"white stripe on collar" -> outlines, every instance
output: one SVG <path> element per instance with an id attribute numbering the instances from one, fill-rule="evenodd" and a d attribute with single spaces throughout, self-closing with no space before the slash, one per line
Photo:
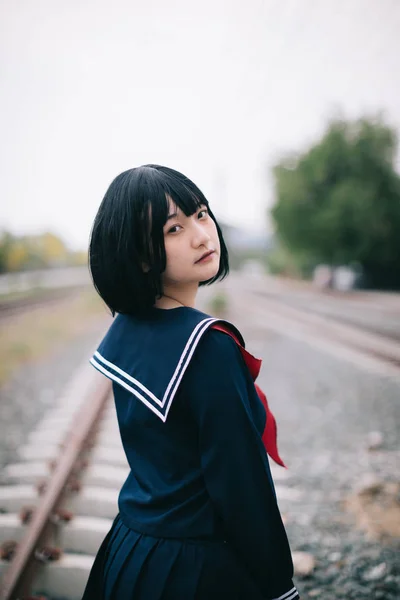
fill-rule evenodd
<path id="1" fill-rule="evenodd" d="M 298 592 L 296 588 L 297 587 L 293 587 L 290 590 L 277 598 L 272 599 L 275 600 L 294 600 L 295 598 L 299 598 Z"/>
<path id="2" fill-rule="evenodd" d="M 156 397 L 149 389 L 136 379 L 121 369 L 116 365 L 107 360 L 97 351 L 94 354 L 90 361 L 93 366 L 105 375 L 121 385 L 133 394 L 160 418 L 164 422 L 166 421 L 171 405 L 183 376 L 189 364 L 195 350 L 202 336 L 212 323 L 219 320 L 211 317 L 204 319 L 195 327 L 188 340 L 165 392 L 162 400 Z"/>
<path id="3" fill-rule="evenodd" d="M 147 406 L 151 410 L 159 417 L 165 422 L 166 418 L 163 417 L 162 413 L 155 408 L 145 397 L 132 387 L 120 378 L 115 375 L 110 371 L 106 370 L 101 364 L 96 361 L 94 357 L 89 360 L 93 366 L 109 378 L 115 381 L 133 394 Z"/>

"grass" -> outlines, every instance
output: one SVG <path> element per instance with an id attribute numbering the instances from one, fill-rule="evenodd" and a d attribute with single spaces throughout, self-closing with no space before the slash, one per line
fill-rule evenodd
<path id="1" fill-rule="evenodd" d="M 17 369 L 25 364 L 45 357 L 60 348 L 63 343 L 73 340 L 86 332 L 91 332 L 96 328 L 100 328 L 104 322 L 104 329 L 110 321 L 106 308 L 92 288 L 83 288 L 78 293 L 65 299 L 61 299 L 49 306 L 44 305 L 1 321 L 0 352 L 0 385 L 4 384 Z"/>
<path id="2" fill-rule="evenodd" d="M 222 318 L 226 316 L 228 308 L 228 299 L 226 293 L 220 290 L 211 297 L 208 302 L 208 308 L 211 314 L 217 317 Z"/>

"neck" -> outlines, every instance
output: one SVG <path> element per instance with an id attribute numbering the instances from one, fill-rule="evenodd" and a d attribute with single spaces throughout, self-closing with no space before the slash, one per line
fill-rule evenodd
<path id="1" fill-rule="evenodd" d="M 164 286 L 164 292 L 162 296 L 156 300 L 154 306 L 158 308 L 175 308 L 181 306 L 185 306 L 194 308 L 198 289 L 198 283 L 193 286 L 183 288 L 176 286 Z"/>

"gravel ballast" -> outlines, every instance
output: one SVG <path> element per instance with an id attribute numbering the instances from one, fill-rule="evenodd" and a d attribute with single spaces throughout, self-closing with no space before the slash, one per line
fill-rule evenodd
<path id="1" fill-rule="evenodd" d="M 249 330 L 246 336 L 248 349 L 264 359 L 259 383 L 266 392 L 278 422 L 280 453 L 290 469 L 282 474 L 282 469 L 274 469 L 276 485 L 284 488 L 279 501 L 285 519 L 292 550 L 310 553 L 315 558 L 315 567 L 309 575 L 294 578 L 303 598 L 320 598 L 324 600 L 365 599 L 397 600 L 400 596 L 399 539 L 387 539 L 384 544 L 368 539 L 365 533 L 356 527 L 355 516 L 344 509 L 344 500 L 369 482 L 395 482 L 399 480 L 400 379 L 382 377 L 335 358 L 305 343 L 269 331 L 265 337 Z M 372 430 L 381 432 L 382 446 L 372 453 L 368 448 L 369 435 Z"/>
<path id="2" fill-rule="evenodd" d="M 2 434 L 0 438 L 0 474 L 5 465 L 18 460 L 16 449 L 21 445 L 26 443 L 26 437 L 49 409 L 56 405 L 59 397 L 74 374 L 84 361 L 88 361 L 97 344 L 100 340 L 105 328 L 104 324 L 90 329 L 90 333 L 85 333 L 63 345 L 52 355 L 25 365 L 13 374 L 12 378 L 0 388 L 0 419 Z"/>

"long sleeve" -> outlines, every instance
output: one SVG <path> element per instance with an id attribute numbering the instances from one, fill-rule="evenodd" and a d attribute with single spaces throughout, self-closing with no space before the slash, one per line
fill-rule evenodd
<path id="1" fill-rule="evenodd" d="M 294 600 L 300 597 L 292 581 L 293 567 L 289 545 L 277 503 L 268 461 L 261 437 L 265 421 L 265 413 L 257 394 L 252 380 L 235 342 L 226 334 L 216 331 L 207 331 L 196 352 L 185 376 L 184 383 L 191 410 L 198 428 L 198 437 L 201 465 L 209 495 L 226 533 L 226 538 L 248 570 L 266 600 Z"/>

